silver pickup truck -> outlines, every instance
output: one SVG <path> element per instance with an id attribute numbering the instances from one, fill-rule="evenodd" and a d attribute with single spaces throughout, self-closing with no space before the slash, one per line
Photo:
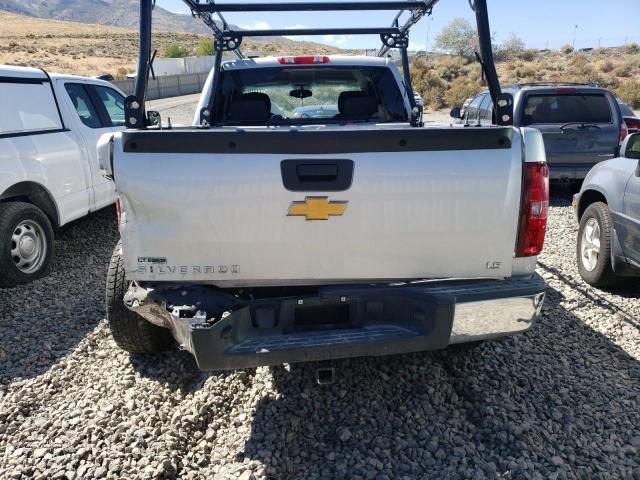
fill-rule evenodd
<path id="1" fill-rule="evenodd" d="M 102 140 L 98 151 L 107 174 L 114 179 L 119 197 L 119 225 L 122 241 L 114 252 L 107 282 L 108 319 L 116 342 L 130 352 L 155 352 L 175 342 L 193 354 L 202 370 L 240 368 L 294 362 L 441 349 L 451 344 L 485 340 L 528 330 L 542 306 L 545 284 L 534 270 L 544 241 L 548 204 L 548 173 L 542 136 L 537 130 L 507 126 L 470 129 L 449 126 L 424 128 L 412 124 L 413 97 L 395 64 L 387 58 L 306 56 L 238 60 L 223 64 L 212 73 L 202 95 L 196 125 L 189 128 L 127 130 Z M 300 106 L 322 105 L 304 118 L 294 113 Z"/>

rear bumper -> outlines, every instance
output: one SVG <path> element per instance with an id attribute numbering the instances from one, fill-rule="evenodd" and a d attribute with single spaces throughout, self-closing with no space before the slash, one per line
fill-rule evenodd
<path id="1" fill-rule="evenodd" d="M 548 163 L 549 169 L 550 180 L 583 180 L 595 164 L 586 164 L 588 165 L 580 164 L 576 165 L 568 164 L 560 164 Z"/>
<path id="2" fill-rule="evenodd" d="M 375 356 L 440 349 L 455 344 L 495 338 L 526 331 L 531 328 L 544 300 L 545 282 L 540 276 L 536 275 L 527 279 L 499 281 L 469 281 L 428 283 L 397 286 L 342 286 L 320 288 L 315 296 L 273 298 L 253 301 L 232 312 L 213 324 L 203 318 L 182 318 L 178 315 L 164 315 L 166 323 L 181 346 L 193 354 L 201 370 L 217 370 L 243 368 L 309 361 L 316 361 L 363 356 Z M 129 296 L 125 297 L 125 305 L 149 320 L 149 311 L 156 311 L 162 305 L 165 312 L 167 303 L 162 289 L 152 289 L 145 299 L 134 307 Z M 187 300 L 190 296 L 189 287 L 182 293 Z"/>

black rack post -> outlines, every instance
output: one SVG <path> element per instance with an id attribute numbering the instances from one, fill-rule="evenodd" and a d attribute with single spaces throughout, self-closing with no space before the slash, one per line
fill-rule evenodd
<path id="1" fill-rule="evenodd" d="M 207 127 L 211 125 L 211 119 L 213 107 L 213 100 L 218 88 L 223 52 L 221 48 L 216 46 L 215 57 L 213 71 L 214 72 L 212 80 L 211 93 L 209 104 L 201 109 L 199 118 L 200 126 Z"/>
<path id="2" fill-rule="evenodd" d="M 489 89 L 494 105 L 497 101 L 497 98 L 501 93 L 500 83 L 495 66 L 491 41 L 491 34 L 489 25 L 488 12 L 486 0 L 475 0 L 474 8 L 476 16 L 477 27 L 479 42 L 480 55 L 487 79 Z"/>
<path id="3" fill-rule="evenodd" d="M 496 116 L 496 121 L 498 125 L 513 125 L 513 96 L 508 93 L 502 93 L 499 78 L 495 67 L 488 13 L 487 0 L 469 0 L 471 5 L 475 12 L 478 32 L 481 65 L 486 77 L 490 94 L 492 99 Z"/>
<path id="4" fill-rule="evenodd" d="M 412 111 L 416 106 L 412 83 L 408 53 L 406 48 L 400 48 L 402 63 L 404 79 L 406 86 L 407 93 L 409 97 L 411 107 Z"/>
<path id="5" fill-rule="evenodd" d="M 139 42 L 139 51 L 137 71 L 134 91 L 134 95 L 127 98 L 125 102 L 125 113 L 126 127 L 131 128 L 142 129 L 146 128 L 145 111 L 146 88 L 149 74 L 151 55 L 152 14 L 153 4 L 153 0 L 140 0 L 140 19 Z"/>

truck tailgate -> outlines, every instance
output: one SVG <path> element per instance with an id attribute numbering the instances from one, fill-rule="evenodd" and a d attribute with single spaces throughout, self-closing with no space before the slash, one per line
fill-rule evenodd
<path id="1" fill-rule="evenodd" d="M 190 281 L 221 286 L 317 284 L 428 278 L 503 278 L 511 275 L 520 201 L 522 166 L 522 143 L 519 131 L 511 128 L 445 129 L 382 129 L 310 131 L 252 131 L 204 130 L 127 132 L 116 136 L 113 172 L 124 210 L 121 228 L 127 273 L 131 279 L 143 281 Z M 300 183 L 285 189 L 282 162 L 287 161 Z M 336 169 L 353 167 L 351 182 L 331 181 Z M 311 183 L 303 181 L 308 173 Z"/>

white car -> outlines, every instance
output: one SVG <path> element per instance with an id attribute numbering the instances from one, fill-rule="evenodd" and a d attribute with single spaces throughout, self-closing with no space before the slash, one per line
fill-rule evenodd
<path id="1" fill-rule="evenodd" d="M 115 202 L 114 184 L 105 177 L 99 167 L 96 150 L 98 138 L 105 133 L 114 133 L 124 129 L 124 94 L 110 83 L 101 80 L 74 76 L 49 74 L 40 69 L 19 67 L 0 66 L 0 192 L 0 287 L 9 287 L 34 280 L 48 273 L 54 251 L 53 230 L 90 213 Z"/>

